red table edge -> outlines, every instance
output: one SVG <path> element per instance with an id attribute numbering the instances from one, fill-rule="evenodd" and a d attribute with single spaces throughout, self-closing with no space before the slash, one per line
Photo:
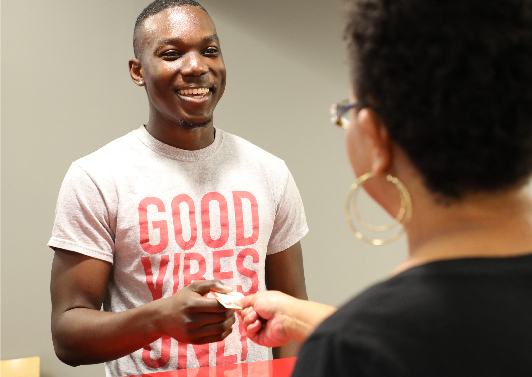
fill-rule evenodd
<path id="1" fill-rule="evenodd" d="M 235 365 L 237 366 L 240 364 L 228 364 L 224 365 L 206 367 L 160 372 L 156 372 L 132 376 L 128 377 L 187 377 L 188 375 L 196 377 L 207 376 L 223 376 L 226 371 L 233 370 Z M 261 374 L 265 376 L 280 377 L 289 377 L 293 371 L 297 358 L 296 356 L 291 358 L 287 358 L 243 363 L 248 365 L 245 367 L 262 368 L 276 373 L 274 374 Z M 249 377 L 253 377 L 255 376 L 249 375 Z"/>

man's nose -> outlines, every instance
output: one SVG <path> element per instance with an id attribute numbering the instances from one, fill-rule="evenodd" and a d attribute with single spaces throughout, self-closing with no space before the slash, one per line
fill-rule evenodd
<path id="1" fill-rule="evenodd" d="M 208 72 L 208 67 L 205 63 L 204 58 L 200 53 L 194 52 L 190 52 L 184 56 L 182 69 L 181 70 L 183 75 L 199 76 Z"/>

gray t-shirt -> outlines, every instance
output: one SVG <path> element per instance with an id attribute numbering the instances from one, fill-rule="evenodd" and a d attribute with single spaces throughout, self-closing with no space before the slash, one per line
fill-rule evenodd
<path id="1" fill-rule="evenodd" d="M 217 129 L 215 141 L 204 149 L 192 151 L 178 149 L 160 142 L 141 127 L 73 163 L 66 175 L 59 194 L 53 231 L 48 246 L 69 250 L 113 263 L 113 270 L 103 307 L 105 311 L 120 312 L 172 294 L 196 280 L 217 279 L 245 294 L 251 294 L 265 289 L 265 260 L 267 255 L 283 251 L 297 242 L 308 232 L 302 201 L 292 176 L 282 160 L 238 137 Z M 107 376 L 121 376 L 228 363 L 247 362 L 267 359 L 267 349 L 247 340 L 238 316 L 232 334 L 222 342 L 203 345 L 180 344 L 174 339 L 164 337 L 148 346 L 120 359 L 106 363 Z"/>

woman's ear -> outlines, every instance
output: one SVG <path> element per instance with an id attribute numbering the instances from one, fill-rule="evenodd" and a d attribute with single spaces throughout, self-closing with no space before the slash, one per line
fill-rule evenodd
<path id="1" fill-rule="evenodd" d="M 367 139 L 370 145 L 369 146 L 371 162 L 371 171 L 377 176 L 386 173 L 390 166 L 392 157 L 392 143 L 388 132 L 382 120 L 375 111 L 369 108 L 362 108 L 357 115 L 357 121 L 363 134 Z"/>
<path id="2" fill-rule="evenodd" d="M 144 74 L 140 61 L 136 58 L 131 58 L 129 61 L 129 67 L 130 75 L 134 83 L 139 86 L 145 86 L 144 75 Z"/>

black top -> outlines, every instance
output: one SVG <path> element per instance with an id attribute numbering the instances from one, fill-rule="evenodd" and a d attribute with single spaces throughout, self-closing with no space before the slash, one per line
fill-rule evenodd
<path id="1" fill-rule="evenodd" d="M 413 268 L 372 287 L 350 301 L 318 327 L 302 347 L 293 376 L 417 376 L 430 377 L 434 376 L 501 377 L 532 376 L 532 255 L 510 258 L 475 258 L 435 262 Z"/>

